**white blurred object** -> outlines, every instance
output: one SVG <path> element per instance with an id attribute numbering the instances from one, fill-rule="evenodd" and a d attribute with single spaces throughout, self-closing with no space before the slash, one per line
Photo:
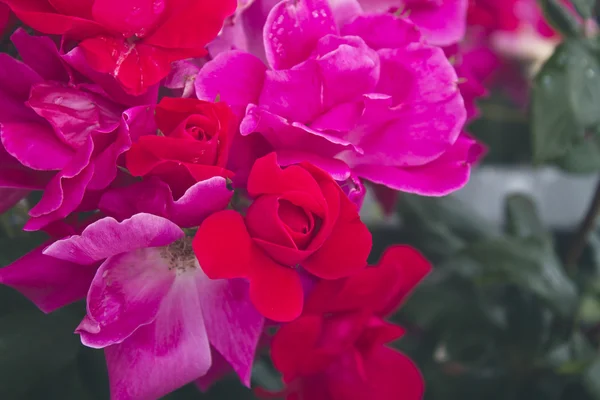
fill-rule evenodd
<path id="1" fill-rule="evenodd" d="M 474 170 L 467 186 L 452 195 L 472 208 L 474 212 L 481 215 L 495 223 L 502 224 L 504 215 L 504 198 L 511 193 L 522 193 L 531 196 L 536 202 L 541 218 L 549 227 L 563 229 L 572 229 L 577 226 L 583 217 L 592 198 L 598 177 L 597 175 L 582 175 L 566 174 L 557 169 L 548 167 L 534 169 L 526 166 L 505 167 L 485 166 Z"/>

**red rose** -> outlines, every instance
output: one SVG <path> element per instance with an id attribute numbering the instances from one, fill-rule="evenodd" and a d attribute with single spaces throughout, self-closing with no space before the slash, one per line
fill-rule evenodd
<path id="1" fill-rule="evenodd" d="M 303 163 L 282 169 L 278 166 L 275 153 L 271 154 L 257 160 L 251 169 L 248 181 L 248 193 L 253 199 L 245 217 L 232 210 L 221 211 L 208 217 L 200 227 L 194 240 L 194 249 L 201 267 L 210 278 L 245 278 L 249 280 L 251 300 L 260 312 L 268 318 L 279 321 L 293 320 L 300 315 L 303 305 L 303 293 L 298 266 L 321 279 L 336 279 L 352 274 L 366 266 L 366 261 L 372 245 L 371 235 L 360 219 L 356 207 L 345 195 L 330 175 L 308 163 Z"/>
<path id="2" fill-rule="evenodd" d="M 401 353 L 385 345 L 403 336 L 403 329 L 386 321 L 385 317 L 399 305 L 413 289 L 430 271 L 430 263 L 419 253 L 408 246 L 395 246 L 386 250 L 378 266 L 366 268 L 351 276 L 343 279 L 319 282 L 309 296 L 302 317 L 281 327 L 271 342 L 271 354 L 274 366 L 280 371 L 287 388 L 278 395 L 289 400 L 295 399 L 362 400 L 421 400 L 425 384 L 418 369 L 410 359 Z"/>
<path id="3" fill-rule="evenodd" d="M 141 135 L 126 154 L 126 165 L 132 176 L 157 176 L 170 186 L 175 197 L 180 197 L 191 186 L 197 182 L 216 176 L 230 177 L 234 174 L 226 169 L 227 160 L 232 137 L 235 132 L 232 122 L 234 116 L 227 104 L 220 102 L 214 103 L 188 98 L 163 98 L 155 110 L 155 122 L 162 135 Z"/>
<path id="4" fill-rule="evenodd" d="M 24 23 L 45 34 L 59 34 L 78 41 L 91 67 L 100 72 L 109 73 L 117 78 L 129 93 L 139 94 L 158 82 L 170 72 L 170 65 L 173 61 L 206 55 L 205 45 L 214 39 L 223 26 L 224 19 L 235 12 L 237 0 L 37 0 L 33 1 L 13 0 L 0 0 L 8 5 Z"/>

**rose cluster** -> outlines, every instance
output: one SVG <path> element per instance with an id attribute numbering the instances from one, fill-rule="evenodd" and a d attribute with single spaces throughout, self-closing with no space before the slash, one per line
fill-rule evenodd
<path id="1" fill-rule="evenodd" d="M 466 0 L 123 0 L 0 0 L 0 29 L 13 29 L 11 39 L 18 54 L 0 54 L 0 211 L 5 211 L 35 190 L 42 198 L 30 209 L 25 231 L 45 231 L 48 242 L 0 271 L 0 283 L 19 290 L 46 313 L 85 298 L 87 313 L 76 330 L 85 346 L 104 350 L 113 400 L 156 399 L 192 381 L 205 388 L 230 371 L 249 387 L 253 362 L 266 349 L 287 387 L 279 393 L 256 392 L 294 400 L 396 399 L 419 400 L 424 392 L 423 379 L 412 361 L 389 345 L 405 332 L 387 320 L 431 268 L 420 252 L 400 244 L 387 249 L 376 266 L 367 264 L 373 240 L 359 213 L 367 189 L 376 188 L 380 198 L 400 191 L 430 196 L 446 195 L 464 186 L 485 149 L 464 131 L 465 121 L 474 115 L 474 99 L 486 93 L 482 83 L 491 67 L 466 68 L 469 58 L 463 48 L 468 16 L 484 20 Z"/>

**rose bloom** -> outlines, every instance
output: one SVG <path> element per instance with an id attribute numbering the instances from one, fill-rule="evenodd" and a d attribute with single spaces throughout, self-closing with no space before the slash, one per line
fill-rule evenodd
<path id="1" fill-rule="evenodd" d="M 171 187 L 175 197 L 179 197 L 194 183 L 216 176 L 230 177 L 234 174 L 225 168 L 234 130 L 232 124 L 233 114 L 225 103 L 212 103 L 195 99 L 173 98 L 163 98 L 156 108 L 154 118 L 159 135 L 141 135 L 126 154 L 126 166 L 133 176 L 157 176 Z"/>
<path id="2" fill-rule="evenodd" d="M 11 0 L 0 0 L 9 6 L 24 23 L 42 33 L 63 35 L 78 42 L 89 64 L 97 71 L 114 75 L 131 94 L 143 93 L 149 87 L 157 83 L 169 73 L 171 62 L 183 59 L 206 55 L 204 46 L 216 36 L 222 27 L 224 19 L 235 11 L 236 0 L 157 0 L 153 1 L 131 0 L 41 0 L 33 1 Z"/>
<path id="3" fill-rule="evenodd" d="M 378 266 L 366 268 L 351 276 L 343 279 L 319 282 L 308 297 L 303 314 L 300 318 L 282 327 L 272 340 L 271 351 L 274 366 L 281 372 L 286 388 L 277 395 L 288 400 L 308 399 L 313 400 L 421 400 L 423 395 L 424 382 L 418 369 L 407 356 L 385 345 L 403 336 L 402 328 L 384 320 L 429 272 L 431 267 L 428 261 L 415 250 L 407 246 L 394 246 L 386 249 Z"/>
<path id="4" fill-rule="evenodd" d="M 250 297 L 256 307 L 265 317 L 279 321 L 289 321 L 299 316 L 302 310 L 304 296 L 298 266 L 302 267 L 311 274 L 322 279 L 337 279 L 354 273 L 365 267 L 372 243 L 371 235 L 360 219 L 356 206 L 350 201 L 330 175 L 308 163 L 303 163 L 282 169 L 277 163 L 276 155 L 272 153 L 256 161 L 250 172 L 247 190 L 253 201 L 244 216 L 233 210 L 222 211 L 209 216 L 200 226 L 193 243 L 200 265 L 210 278 L 244 278 L 250 281 Z"/>

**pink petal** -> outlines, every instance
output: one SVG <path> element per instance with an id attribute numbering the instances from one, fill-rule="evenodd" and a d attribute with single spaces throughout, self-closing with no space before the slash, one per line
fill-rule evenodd
<path id="1" fill-rule="evenodd" d="M 62 142 L 75 149 L 82 146 L 91 134 L 98 132 L 106 133 L 114 131 L 119 126 L 121 109 L 113 103 L 100 96 L 64 85 L 52 83 L 37 84 L 32 88 L 28 104 L 35 112 L 49 122 Z"/>
<path id="2" fill-rule="evenodd" d="M 184 60 L 173 63 L 171 72 L 165 79 L 162 86 L 174 90 L 178 97 L 188 98 L 191 97 L 195 97 L 195 81 L 201 67 L 206 62 L 203 60 L 199 61 L 191 60 Z"/>
<path id="3" fill-rule="evenodd" d="M 196 281 L 189 276 L 180 276 L 175 282 L 172 288 L 163 300 L 154 322 L 138 329 L 122 343 L 110 346 L 105 349 L 111 390 L 111 399 L 118 400 L 157 399 L 201 377 L 208 371 L 211 364 L 211 352 L 201 309 L 200 293 Z"/>
<path id="4" fill-rule="evenodd" d="M 113 218 L 107 217 L 93 223 L 84 229 L 81 235 L 74 235 L 69 238 L 57 241 L 45 249 L 44 254 L 67 261 L 88 265 L 115 255 L 143 248 L 165 246 L 184 236 L 183 231 L 176 225 L 164 218 L 149 214 L 141 213 L 119 223 Z"/>
<path id="5" fill-rule="evenodd" d="M 211 345 L 225 358 L 239 376 L 242 383 L 249 387 L 253 363 L 258 342 L 262 334 L 264 318 L 255 308 L 250 301 L 248 284 L 242 281 L 232 280 L 210 280 L 205 276 L 206 282 L 201 289 L 201 295 L 202 311 Z"/>
<path id="6" fill-rule="evenodd" d="M 310 55 L 319 39 L 329 33 L 336 34 L 337 28 L 330 8 L 326 0 L 285 0 L 278 3 L 270 12 L 264 26 L 264 39 L 267 60 L 273 69 L 288 69 L 305 60 Z"/>
<path id="7" fill-rule="evenodd" d="M 323 99 L 323 82 L 318 63 L 312 59 L 288 70 L 270 70 L 266 72 L 264 84 L 258 103 L 270 112 L 284 118 L 301 123 L 307 123 L 319 115 L 324 108 Z"/>
<path id="8" fill-rule="evenodd" d="M 472 164 L 477 161 L 484 151 L 481 145 L 466 137 L 461 136 L 451 148 L 436 160 L 418 167 L 397 167 L 377 165 L 361 165 L 353 168 L 354 173 L 370 181 L 384 185 L 397 190 L 429 196 L 443 196 L 461 188 L 467 183 L 470 173 Z"/>
<path id="9" fill-rule="evenodd" d="M 458 89 L 456 73 L 446 58 L 441 49 L 415 43 L 405 49 L 379 50 L 382 62 L 382 72 L 378 90 L 392 96 L 393 105 L 398 105 L 397 110 L 396 121 L 388 124 L 376 135 L 368 135 L 359 143 L 365 154 L 361 161 L 349 161 L 351 165 L 367 163 L 371 164 L 409 166 L 422 165 L 437 158 L 452 145 L 457 138 L 466 120 L 466 110 Z"/>
<path id="10" fill-rule="evenodd" d="M 52 178 L 46 187 L 41 200 L 29 211 L 30 219 L 24 227 L 24 230 L 37 230 L 42 228 L 49 223 L 65 217 L 76 209 L 83 199 L 87 185 L 92 178 L 94 171 L 93 165 L 89 165 L 89 160 L 93 150 L 93 143 L 89 139 L 84 146 L 77 151 L 74 158 L 58 173 Z"/>
<path id="11" fill-rule="evenodd" d="M 130 252 L 118 254 L 107 259 L 99 268 L 92 282 L 87 297 L 87 314 L 76 330 L 80 335 L 83 345 L 94 348 L 104 348 L 111 345 L 121 343 L 134 333 L 140 327 L 149 324 L 154 321 L 162 301 L 170 289 L 176 276 L 170 269 L 170 265 L 162 258 L 160 249 L 152 248 L 141 248 Z"/>
<path id="12" fill-rule="evenodd" d="M 43 82 L 43 80 L 35 71 L 25 64 L 5 53 L 0 53 L 0 104 L 4 111 L 0 117 L 0 122 L 4 122 L 8 120 L 21 120 L 20 116 L 24 114 L 27 115 L 27 110 L 24 106 L 24 102 L 28 99 L 31 87 L 35 84 Z M 19 114 L 15 115 L 12 111 L 21 109 Z M 19 76 L 19 80 L 14 78 Z"/>
<path id="13" fill-rule="evenodd" d="M 60 82 L 67 82 L 69 79 L 69 74 L 65 65 L 61 58 L 56 45 L 49 37 L 29 35 L 23 28 L 18 28 L 11 36 L 11 40 L 15 46 L 23 62 L 37 72 L 46 81 L 50 80 Z"/>
<path id="14" fill-rule="evenodd" d="M 123 122 L 113 134 L 109 145 L 95 157 L 92 161 L 94 165 L 94 175 L 88 186 L 89 190 L 102 190 L 108 187 L 117 175 L 117 171 L 118 160 L 121 155 L 131 147 L 132 142 L 127 128 Z"/>
<path id="15" fill-rule="evenodd" d="M 439 46 L 446 46 L 458 42 L 465 36 L 467 11 L 469 0 L 446 0 L 438 2 L 439 6 L 429 8 L 412 9 L 408 17 L 411 20 L 416 24 L 430 43 Z"/>
<path id="16" fill-rule="evenodd" d="M 228 361 L 218 352 L 212 347 L 211 355 L 212 361 L 211 366 L 209 370 L 206 374 L 195 381 L 195 385 L 202 391 L 204 392 L 208 391 L 213 384 L 220 380 L 227 375 L 232 372 L 232 368 Z"/>
<path id="17" fill-rule="evenodd" d="M 197 97 L 202 100 L 213 101 L 218 97 L 232 107 L 236 114 L 242 116 L 248 103 L 257 103 L 263 84 L 266 67 L 261 60 L 251 54 L 239 51 L 231 51 L 220 54 L 204 65 L 196 77 L 195 88 Z"/>
<path id="18" fill-rule="evenodd" d="M 340 103 L 353 100 L 365 93 L 373 92 L 379 79 L 380 71 L 380 62 L 378 54 L 367 46 L 362 39 L 355 37 L 343 37 L 328 35 L 319 40 L 313 55 L 316 59 L 323 82 L 322 93 L 324 107 L 328 109 Z M 351 86 L 348 82 L 352 82 Z"/>
<path id="19" fill-rule="evenodd" d="M 1 145 L 0 147 L 0 187 L 9 188 L 14 188 L 40 190 L 44 188 L 53 175 L 53 172 L 41 172 L 32 170 L 24 166 L 8 153 L 6 151 Z"/>
<path id="20" fill-rule="evenodd" d="M 0 283 L 11 287 L 19 291 L 33 302 L 44 312 L 48 313 L 85 297 L 96 270 L 96 265 L 84 266 L 57 259 L 43 254 L 46 245 L 42 245 L 8 266 L 0 269 Z"/>
<path id="21" fill-rule="evenodd" d="M 103 195 L 99 206 L 102 211 L 109 215 L 121 220 L 142 212 L 164 217 L 170 220 L 181 227 L 190 227 L 199 226 L 206 217 L 215 212 L 225 209 L 230 200 L 233 193 L 227 187 L 226 179 L 221 177 L 216 177 L 197 183 L 187 190 L 182 197 L 175 201 L 168 185 L 156 178 L 152 178 L 121 188 L 111 189 Z"/>
<path id="22" fill-rule="evenodd" d="M 375 14 L 360 16 L 342 28 L 342 35 L 360 36 L 372 49 L 378 50 L 384 48 L 393 48 L 404 47 L 410 43 L 422 41 L 422 36 L 417 26 L 408 20 L 394 16 L 393 14 L 388 13 L 384 14 Z"/>
<path id="23" fill-rule="evenodd" d="M 123 113 L 123 121 L 127 129 L 132 141 L 137 141 L 140 136 L 149 135 L 156 135 L 157 127 L 154 116 L 154 107 L 148 106 L 136 106 L 138 107 L 133 107 L 127 110 Z"/>
<path id="24" fill-rule="evenodd" d="M 462 39 L 465 35 L 468 0 L 445 0 L 441 1 L 419 0 L 359 0 L 364 11 L 369 14 L 378 13 L 384 13 L 394 9 L 406 9 L 407 13 L 407 18 L 414 22 L 423 33 L 428 42 L 440 46 L 444 46 L 455 43 Z"/>
<path id="25" fill-rule="evenodd" d="M 40 120 L 17 122 L 9 122 L 0 124 L 0 136 L 3 145 L 7 152 L 18 160 L 24 165 L 32 169 L 39 170 L 57 170 L 65 168 L 74 155 L 74 151 L 68 146 L 60 141 L 51 127 L 47 123 L 40 119 Z"/>
<path id="26" fill-rule="evenodd" d="M 363 11 L 358 0 L 329 0 L 329 4 L 330 6 L 337 25 L 340 29 L 348 23 L 354 20 L 358 16 L 363 13 Z"/>
<path id="27" fill-rule="evenodd" d="M 247 113 L 240 126 L 240 131 L 242 135 L 246 135 L 256 132 L 261 133 L 269 143 L 276 150 L 290 150 L 301 152 L 314 153 L 316 149 L 319 155 L 326 157 L 330 157 L 342 151 L 346 150 L 357 151 L 355 146 L 344 138 L 338 137 L 328 133 L 314 130 L 300 123 L 290 122 L 279 116 L 271 113 L 262 107 L 251 105 L 248 108 Z"/>

